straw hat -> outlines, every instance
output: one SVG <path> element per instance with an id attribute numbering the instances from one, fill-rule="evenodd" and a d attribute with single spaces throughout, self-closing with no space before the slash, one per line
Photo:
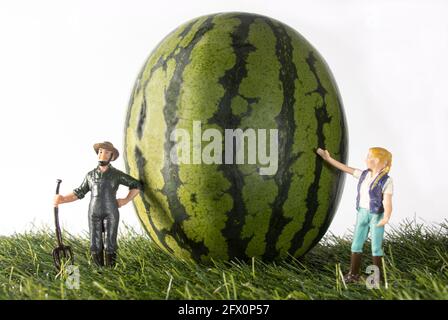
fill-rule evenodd
<path id="1" fill-rule="evenodd" d="M 105 149 L 111 151 L 113 154 L 112 158 L 111 162 L 112 161 L 116 160 L 119 156 L 119 151 L 115 148 L 111 142 L 105 141 L 103 142 L 94 144 L 93 147 L 96 153 L 98 154 L 99 150 L 99 148 Z"/>

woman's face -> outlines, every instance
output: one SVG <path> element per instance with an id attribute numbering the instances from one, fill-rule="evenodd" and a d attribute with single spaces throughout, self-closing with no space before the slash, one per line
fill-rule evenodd
<path id="1" fill-rule="evenodd" d="M 382 170 L 386 165 L 386 163 L 385 162 L 381 162 L 380 159 L 374 156 L 373 155 L 371 151 L 369 151 L 369 152 L 366 159 L 366 165 L 368 169 L 373 170 Z"/>
<path id="2" fill-rule="evenodd" d="M 373 170 L 377 168 L 379 164 L 379 159 L 373 156 L 370 150 L 369 152 L 366 159 L 366 165 L 368 169 Z"/>

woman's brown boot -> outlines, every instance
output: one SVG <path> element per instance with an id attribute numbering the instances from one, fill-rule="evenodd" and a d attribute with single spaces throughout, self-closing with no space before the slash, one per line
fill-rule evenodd
<path id="1" fill-rule="evenodd" d="M 344 281 L 347 283 L 355 283 L 359 281 L 359 274 L 361 263 L 361 253 L 352 253 L 351 257 L 351 261 L 350 272 L 344 276 Z"/>

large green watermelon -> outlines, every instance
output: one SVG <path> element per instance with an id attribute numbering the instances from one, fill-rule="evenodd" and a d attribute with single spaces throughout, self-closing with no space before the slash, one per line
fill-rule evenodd
<path id="1" fill-rule="evenodd" d="M 338 205 L 344 182 L 343 174 L 327 166 L 315 152 L 316 147 L 327 148 L 338 161 L 345 162 L 347 150 L 347 132 L 343 108 L 336 84 L 327 65 L 321 56 L 297 31 L 278 21 L 264 16 L 246 13 L 220 13 L 197 18 L 184 24 L 165 37 L 149 56 L 136 81 L 129 105 L 125 126 L 125 160 L 128 173 L 144 181 L 145 189 L 134 201 L 139 218 L 152 239 L 162 248 L 181 258 L 191 258 L 199 262 L 237 258 L 245 260 L 255 256 L 268 261 L 291 255 L 297 257 L 304 255 L 322 238 L 330 224 Z M 172 149 L 183 159 L 193 159 L 196 148 L 204 149 L 213 140 L 198 142 L 194 141 L 193 124 L 200 122 L 202 131 L 213 128 L 224 136 L 224 129 L 264 129 L 278 132 L 278 146 L 278 163 L 274 174 L 261 174 L 260 169 L 267 166 L 257 159 L 255 163 L 226 163 L 224 141 L 219 142 L 222 146 L 222 154 L 211 152 L 224 160 L 220 163 L 175 162 L 170 156 Z M 180 140 L 171 139 L 172 131 L 181 129 L 190 134 L 187 143 L 193 147 L 187 153 L 180 151 Z M 269 143 L 266 152 L 275 151 Z"/>

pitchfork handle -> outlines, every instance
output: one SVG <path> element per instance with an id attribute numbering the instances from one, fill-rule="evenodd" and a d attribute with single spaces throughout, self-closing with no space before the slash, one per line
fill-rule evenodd
<path id="1" fill-rule="evenodd" d="M 56 230 L 56 235 L 59 247 L 63 246 L 62 241 L 61 231 L 60 229 L 58 211 L 58 207 L 54 207 L 54 215 Z M 62 181 L 61 179 L 57 179 L 56 195 L 60 194 L 59 193 L 59 191 L 60 185 Z"/>

